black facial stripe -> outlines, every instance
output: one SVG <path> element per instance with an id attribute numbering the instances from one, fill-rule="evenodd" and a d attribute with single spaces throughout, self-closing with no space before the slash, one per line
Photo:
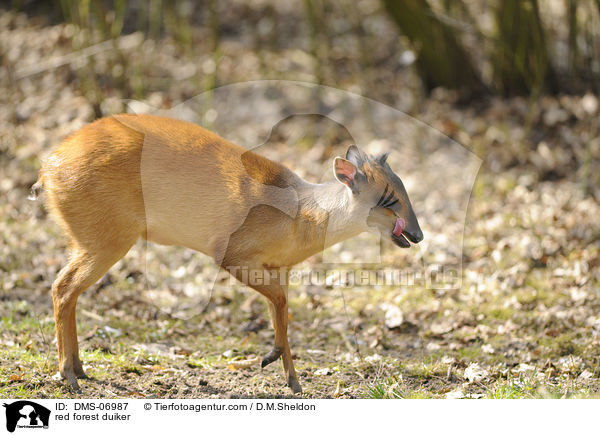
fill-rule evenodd
<path id="1" fill-rule="evenodd" d="M 385 196 L 388 190 L 389 185 L 386 185 L 385 189 L 376 206 L 380 206 L 384 201 Z"/>
<path id="2" fill-rule="evenodd" d="M 383 203 L 387 203 L 392 200 L 393 197 L 394 199 L 394 191 L 392 190 L 388 196 L 383 202 Z"/>
<path id="3" fill-rule="evenodd" d="M 392 206 L 398 202 L 400 201 L 398 199 L 394 199 L 393 201 L 388 203 L 384 205 L 382 205 L 382 207 L 387 208 L 391 207 Z"/>

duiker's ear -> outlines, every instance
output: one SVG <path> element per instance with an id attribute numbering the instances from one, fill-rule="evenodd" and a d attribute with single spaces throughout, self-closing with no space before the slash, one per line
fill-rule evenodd
<path id="1" fill-rule="evenodd" d="M 358 172 L 355 164 L 348 160 L 337 156 L 334 160 L 333 168 L 335 177 L 340 183 L 344 184 L 350 188 L 353 193 L 359 193 L 355 178 Z"/>
<path id="2" fill-rule="evenodd" d="M 346 160 L 350 161 L 351 162 L 356 166 L 360 166 L 360 163 L 363 159 L 362 155 L 362 151 L 355 145 L 351 145 L 348 149 L 346 155 Z"/>
<path id="3" fill-rule="evenodd" d="M 377 158 L 377 160 L 381 165 L 385 165 L 389 156 L 389 152 L 386 152 Z"/>

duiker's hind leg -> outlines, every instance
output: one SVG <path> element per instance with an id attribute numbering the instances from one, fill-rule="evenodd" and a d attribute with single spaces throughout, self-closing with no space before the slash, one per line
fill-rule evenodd
<path id="1" fill-rule="evenodd" d="M 81 249 L 76 250 L 67 266 L 63 268 L 52 286 L 52 293 L 54 309 L 60 373 L 74 390 L 80 390 L 76 379 L 86 377 L 79 357 L 76 324 L 76 305 L 78 297 L 81 293 L 104 275 L 112 265 L 122 258 L 132 245 L 134 240 L 111 249 L 91 253 Z"/>

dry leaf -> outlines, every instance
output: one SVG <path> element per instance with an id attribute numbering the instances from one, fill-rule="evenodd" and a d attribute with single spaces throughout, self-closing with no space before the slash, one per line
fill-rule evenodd
<path id="1" fill-rule="evenodd" d="M 473 382 L 478 381 L 484 378 L 489 374 L 487 370 L 483 369 L 476 363 L 471 363 L 465 370 L 464 374 L 464 378 L 468 380 L 469 382 Z"/>
<path id="2" fill-rule="evenodd" d="M 159 371 L 166 370 L 166 368 L 157 364 L 156 364 L 149 367 L 145 367 L 153 371 Z"/>
<path id="3" fill-rule="evenodd" d="M 381 307 L 385 312 L 385 324 L 387 328 L 392 329 L 399 328 L 404 321 L 403 313 L 398 306 L 386 303 L 381 305 Z"/>
<path id="4" fill-rule="evenodd" d="M 333 395 L 336 399 L 338 397 L 342 394 L 341 391 L 341 380 L 338 380 L 337 384 L 336 389 Z"/>
<path id="5" fill-rule="evenodd" d="M 249 359 L 232 361 L 228 363 L 227 368 L 233 371 L 235 370 L 251 368 L 251 367 L 259 365 L 261 361 L 261 357 L 257 356 L 257 357 Z"/>
<path id="6" fill-rule="evenodd" d="M 461 399 L 465 397 L 463 392 L 460 390 L 456 390 L 446 393 L 445 397 L 448 399 Z"/>

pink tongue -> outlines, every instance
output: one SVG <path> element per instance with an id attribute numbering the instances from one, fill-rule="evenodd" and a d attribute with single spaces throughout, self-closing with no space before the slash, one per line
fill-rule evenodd
<path id="1" fill-rule="evenodd" d="M 401 218 L 397 218 L 393 232 L 394 235 L 399 236 L 401 235 L 405 227 L 405 223 L 404 219 Z"/>

